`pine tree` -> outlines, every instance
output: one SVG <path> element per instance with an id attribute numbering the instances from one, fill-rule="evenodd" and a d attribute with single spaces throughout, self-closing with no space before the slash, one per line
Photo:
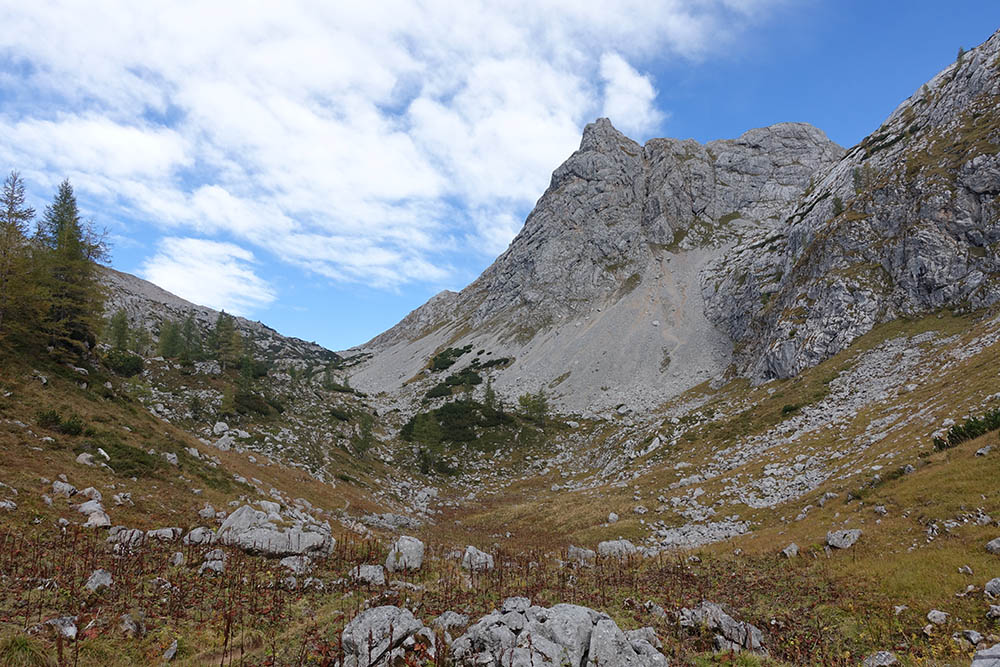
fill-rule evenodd
<path id="1" fill-rule="evenodd" d="M 42 304 L 41 295 L 36 287 L 37 281 L 32 279 L 32 258 L 27 236 L 28 226 L 34 216 L 34 210 L 25 205 L 24 183 L 16 171 L 12 171 L 4 181 L 0 195 L 0 263 L 0 340 L 12 334 L 24 335 L 36 326 Z"/>
<path id="2" fill-rule="evenodd" d="M 84 347 L 93 347 L 103 304 L 103 292 L 98 279 L 95 262 L 106 259 L 107 252 L 103 239 L 95 234 L 91 225 L 82 223 L 72 187 L 66 179 L 60 186 L 52 204 L 46 208 L 45 214 L 38 227 L 37 238 L 41 246 L 47 250 L 44 255 L 46 282 L 50 304 L 45 324 L 52 343 L 81 353 Z"/>
<path id="3" fill-rule="evenodd" d="M 497 396 L 492 384 L 492 378 L 488 377 L 486 383 L 483 402 L 486 409 L 491 411 L 495 411 L 497 407 Z"/>
<path id="4" fill-rule="evenodd" d="M 182 355 L 183 348 L 183 341 L 180 326 L 176 321 L 170 320 L 165 320 L 161 326 L 158 350 L 160 355 L 166 358 L 176 358 Z"/>
<path id="5" fill-rule="evenodd" d="M 183 350 L 181 355 L 182 361 L 189 361 L 200 360 L 203 356 L 201 335 L 195 324 L 193 316 L 190 313 L 185 320 L 182 327 L 181 334 L 183 341 Z"/>

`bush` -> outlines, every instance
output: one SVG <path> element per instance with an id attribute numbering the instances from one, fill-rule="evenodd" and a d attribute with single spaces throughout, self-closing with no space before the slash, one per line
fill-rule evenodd
<path id="1" fill-rule="evenodd" d="M 446 383 L 440 383 L 427 392 L 426 397 L 429 398 L 434 398 L 448 396 L 452 396 L 452 388 Z"/>
<path id="2" fill-rule="evenodd" d="M 470 344 L 462 348 L 447 348 L 433 357 L 431 361 L 431 371 L 437 371 L 444 370 L 452 366 L 460 356 L 471 351 L 472 347 Z"/>
<path id="3" fill-rule="evenodd" d="M 963 442 L 977 438 L 989 432 L 1000 429 L 1000 407 L 984 414 L 981 418 L 971 417 L 961 424 L 955 424 L 949 430 L 945 438 L 937 437 L 933 439 L 934 448 L 940 451 L 951 448 Z"/>
<path id="4" fill-rule="evenodd" d="M 138 374 L 143 370 L 144 362 L 142 358 L 125 350 L 115 349 L 108 353 L 105 359 L 106 364 L 110 370 L 119 375 L 125 377 L 132 377 Z"/>
<path id="5" fill-rule="evenodd" d="M 58 430 L 66 435 L 77 436 L 83 433 L 84 429 L 84 421 L 77 415 L 71 415 L 59 424 Z"/>
<path id="6" fill-rule="evenodd" d="M 791 414 L 798 411 L 801 406 L 797 404 L 787 404 L 782 407 L 781 412 L 783 416 Z"/>
<path id="7" fill-rule="evenodd" d="M 350 413 L 337 407 L 331 407 L 329 412 L 332 417 L 340 421 L 346 422 L 350 420 L 351 416 Z"/>
<path id="8" fill-rule="evenodd" d="M 235 394 L 234 399 L 234 409 L 239 413 L 244 415 L 252 413 L 258 414 L 262 416 L 268 416 L 272 414 L 272 408 L 266 400 L 257 395 L 250 392 L 240 391 Z"/>
<path id="9" fill-rule="evenodd" d="M 61 422 L 61 417 L 58 412 L 52 409 L 39 411 L 36 416 L 36 422 L 39 427 L 46 429 L 57 429 Z"/>

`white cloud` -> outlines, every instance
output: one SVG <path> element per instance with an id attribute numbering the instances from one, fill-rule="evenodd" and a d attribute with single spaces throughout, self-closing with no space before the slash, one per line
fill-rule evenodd
<path id="1" fill-rule="evenodd" d="M 649 77 L 639 73 L 617 53 L 604 53 L 600 60 L 600 75 L 605 85 L 604 93 L 603 112 L 618 129 L 629 135 L 645 138 L 652 132 L 657 131 L 665 118 L 665 114 L 655 107 L 656 92 Z"/>
<path id="2" fill-rule="evenodd" d="M 706 58 L 774 0 L 625 0 L 615 3 L 581 0 L 514 0 L 508 3 L 389 0 L 377 3 L 149 1 L 105 0 L 36 0 L 0 6 L 0 61 L 10 73 L 0 78 L 0 93 L 17 92 L 0 112 L 0 158 L 46 187 L 69 175 L 78 191 L 96 199 L 110 216 L 149 224 L 174 234 L 225 235 L 331 278 L 390 287 L 410 282 L 446 280 L 456 258 L 473 250 L 487 255 L 507 246 L 526 212 L 548 184 L 551 171 L 577 147 L 584 124 L 606 114 L 626 133 L 643 134 L 659 129 L 666 115 L 657 106 L 652 79 L 641 69 L 662 58 Z M 164 263 L 159 253 L 148 266 Z"/>
<path id="3" fill-rule="evenodd" d="M 234 244 L 191 238 L 170 237 L 162 239 L 156 253 L 146 261 L 141 271 L 142 277 L 187 300 L 238 315 L 244 315 L 275 300 L 276 296 L 272 287 L 254 272 L 255 257 L 251 252 Z"/>

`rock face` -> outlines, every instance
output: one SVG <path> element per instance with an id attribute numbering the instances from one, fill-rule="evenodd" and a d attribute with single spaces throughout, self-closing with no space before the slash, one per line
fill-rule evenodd
<path id="1" fill-rule="evenodd" d="M 274 513 L 269 514 L 244 505 L 227 517 L 218 531 L 218 540 L 225 544 L 235 546 L 252 553 L 275 557 L 300 555 L 317 556 L 328 556 L 335 546 L 335 541 L 330 534 L 330 526 L 312 523 L 308 524 L 298 521 L 287 527 L 276 525 L 273 520 Z"/>
<path id="2" fill-rule="evenodd" d="M 659 642 L 651 628 L 624 633 L 608 616 L 585 607 L 569 604 L 559 604 L 549 608 L 533 606 L 528 598 L 508 598 L 500 609 L 480 619 L 452 644 L 451 652 L 458 664 L 474 664 L 489 667 L 516 665 L 591 667 L 598 665 L 614 665 L 624 667 L 666 667 L 668 661 L 657 649 Z"/>
<path id="3" fill-rule="evenodd" d="M 742 242 L 702 275 L 708 317 L 743 345 L 738 361 L 743 370 L 756 379 L 791 376 L 841 350 L 878 323 L 945 307 L 980 308 L 1000 300 L 1000 264 L 992 246 L 1000 240 L 1000 113 L 997 102 L 1000 91 L 1000 74 L 994 65 L 1000 50 L 1000 33 L 994 36 L 940 73 L 898 107 L 881 127 L 849 151 L 833 169 L 815 173 L 813 187 L 788 216 Z"/>
<path id="4" fill-rule="evenodd" d="M 737 139 L 702 143 L 656 138 L 641 146 L 618 132 L 606 118 L 586 126 L 579 149 L 553 173 L 551 183 L 508 250 L 462 293 L 442 293 L 364 347 L 377 354 L 351 378 L 364 390 L 397 389 L 400 381 L 416 375 L 438 347 L 473 345 L 514 361 L 494 379 L 497 391 L 511 393 L 537 388 L 571 371 L 559 384 L 556 399 L 569 408 L 614 407 L 619 403 L 648 404 L 683 391 L 723 371 L 730 362 L 731 342 L 706 319 L 699 272 L 748 228 L 786 213 L 808 187 L 814 172 L 831 167 L 844 152 L 820 131 L 806 124 L 786 123 L 750 131 Z"/>
<path id="5" fill-rule="evenodd" d="M 495 388 L 508 397 L 544 386 L 552 388 L 554 404 L 569 411 L 651 406 L 724 372 L 734 361 L 736 370 L 756 380 L 792 376 L 838 352 L 880 322 L 943 308 L 980 308 L 1000 302 L 1000 155 L 1000 71 L 994 66 L 1000 50 L 998 34 L 940 73 L 906 101 L 869 137 L 846 152 L 809 125 L 785 123 L 749 131 L 737 139 L 702 143 L 656 138 L 641 146 L 621 134 L 604 118 L 586 126 L 579 149 L 554 171 L 551 182 L 510 247 L 474 282 L 459 293 L 443 292 L 361 349 L 375 356 L 357 368 L 352 380 L 366 391 L 398 391 L 401 383 L 423 371 L 429 359 L 444 347 L 473 346 L 509 360 L 509 367 L 493 371 Z"/>

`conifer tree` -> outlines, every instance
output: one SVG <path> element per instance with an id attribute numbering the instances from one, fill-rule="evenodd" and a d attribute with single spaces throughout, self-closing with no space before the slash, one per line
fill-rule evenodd
<path id="1" fill-rule="evenodd" d="M 37 325 L 37 319 L 42 304 L 41 296 L 32 277 L 32 257 L 27 235 L 29 224 L 34 216 L 34 210 L 25 204 L 25 192 L 23 182 L 16 171 L 12 171 L 5 180 L 0 191 L 0 340 L 13 334 L 25 334 Z"/>
<path id="2" fill-rule="evenodd" d="M 124 310 L 120 309 L 112 316 L 110 323 L 110 340 L 113 349 L 117 351 L 124 351 L 128 348 L 129 334 L 129 329 L 127 317 Z"/>
<path id="3" fill-rule="evenodd" d="M 97 236 L 90 225 L 82 222 L 74 193 L 69 181 L 65 180 L 60 185 L 52 204 L 48 206 L 38 228 L 37 237 L 41 246 L 47 249 L 45 255 L 46 283 L 50 304 L 45 320 L 45 326 L 52 342 L 62 347 L 83 351 L 84 346 L 93 347 L 103 302 L 103 291 L 98 280 L 95 262 L 105 260 L 107 253 L 103 239 Z"/>

